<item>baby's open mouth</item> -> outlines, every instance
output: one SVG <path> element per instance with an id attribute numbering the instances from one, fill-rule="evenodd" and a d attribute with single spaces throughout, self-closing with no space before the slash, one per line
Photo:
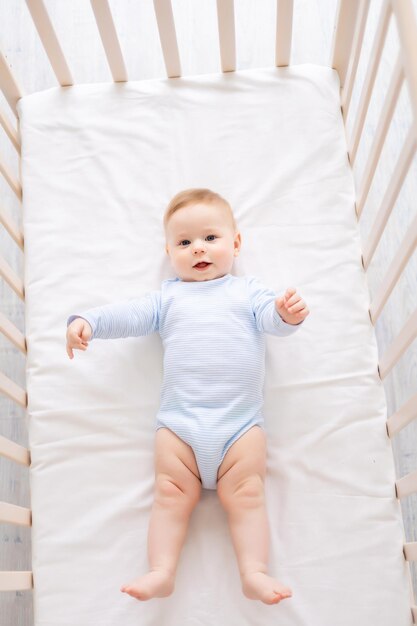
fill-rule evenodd
<path id="1" fill-rule="evenodd" d="M 199 269 L 202 269 L 212 264 L 210 263 L 205 262 L 201 262 L 197 264 L 192 267 Z"/>

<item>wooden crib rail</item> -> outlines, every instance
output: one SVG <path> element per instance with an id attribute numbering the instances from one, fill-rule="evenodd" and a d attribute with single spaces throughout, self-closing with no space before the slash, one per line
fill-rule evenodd
<path id="1" fill-rule="evenodd" d="M 412 421 L 417 418 L 417 392 L 403 404 L 387 421 L 387 432 L 390 438 L 394 436 L 404 428 Z"/>
<path id="2" fill-rule="evenodd" d="M 417 34 L 416 19 L 414 9 L 411 0 L 391 0 L 391 5 L 395 16 L 401 47 L 402 60 L 407 78 L 411 104 L 413 111 L 414 130 L 417 134 Z"/>
<path id="3" fill-rule="evenodd" d="M 407 231 L 390 266 L 380 287 L 371 304 L 370 313 L 372 322 L 375 323 L 384 306 L 415 249 L 417 241 L 417 216 L 416 216 Z"/>
<path id="4" fill-rule="evenodd" d="M 0 455 L 13 461 L 25 466 L 30 466 L 30 453 L 28 449 L 21 445 L 17 444 L 6 437 L 0 436 Z"/>
<path id="5" fill-rule="evenodd" d="M 370 57 L 370 62 L 366 73 L 352 135 L 348 152 L 351 165 L 354 165 L 359 143 L 362 133 L 379 65 L 388 29 L 390 17 L 390 3 L 386 0 L 383 3 Z M 364 30 L 359 26 L 355 43 L 357 50 L 360 50 L 363 42 Z M 341 98 L 343 114 L 346 121 L 348 110 L 345 106 L 347 99 L 345 93 L 345 88 L 342 84 L 342 91 Z"/>
<path id="6" fill-rule="evenodd" d="M 0 371 L 0 392 L 19 405 L 25 409 L 27 405 L 27 395 L 25 390 L 23 389 L 12 380 Z"/>
<path id="7" fill-rule="evenodd" d="M 345 83 L 353 45 L 356 25 L 361 4 L 361 0 L 339 0 L 337 7 L 337 11 L 334 31 L 333 36 L 330 64 L 338 72 L 341 88 Z"/>
<path id="8" fill-rule="evenodd" d="M 234 71 L 236 68 L 236 41 L 235 28 L 234 5 L 233 0 L 226 0 L 226 2 L 222 2 L 222 0 L 217 0 L 217 9 L 218 25 L 221 65 L 223 72 Z"/>
<path id="9" fill-rule="evenodd" d="M 381 379 L 385 378 L 417 336 L 417 309 L 410 317 L 399 333 L 385 352 L 380 358 L 378 368 Z"/>
<path id="10" fill-rule="evenodd" d="M 288 66 L 290 63 L 292 36 L 293 8 L 293 0 L 278 0 L 277 5 L 276 41 L 275 65 L 278 67 Z"/>
<path id="11" fill-rule="evenodd" d="M 4 55 L 0 52 L 0 86 L 13 114 L 17 117 L 16 104 L 23 94 Z M 31 571 L 0 571 L 0 591 L 30 590 L 33 586 L 33 576 Z M 31 527 L 31 510 L 8 502 L 0 502 L 0 523 L 8 523 Z M 30 467 L 30 450 L 0 435 L 0 455 L 24 466 Z M 27 408 L 27 395 L 25 390 L 0 371 L 0 392 L 4 395 L 23 408 Z M 0 332 L 10 341 L 26 356 L 26 342 L 24 336 L 4 314 L 0 312 Z M 0 275 L 24 302 L 24 287 L 23 282 L 4 259 L 0 257 Z M 0 222 L 16 244 L 23 252 L 24 246 L 24 240 L 22 232 L 2 206 L 0 206 Z M 20 142 L 18 132 L 9 120 L 5 112 L 0 111 L 0 124 L 20 157 Z M 19 181 L 9 170 L 5 163 L 0 158 L 0 172 L 19 201 L 22 199 L 22 189 Z"/>
<path id="12" fill-rule="evenodd" d="M 59 84 L 65 86 L 75 84 L 72 75 L 43 0 L 26 0 L 32 19 Z M 108 64 L 114 81 L 123 82 L 128 81 L 128 74 L 108 0 L 90 0 Z M 171 0 L 153 0 L 155 14 L 167 77 L 174 78 L 182 75 L 181 65 Z M 221 68 L 223 72 L 236 71 L 236 40 L 235 33 L 234 0 L 216 0 Z M 293 0 L 277 0 L 276 44 L 275 49 L 275 65 L 279 67 L 289 65 L 291 53 L 293 9 Z M 345 25 L 339 31 L 343 33 L 347 30 Z M 351 40 L 347 37 L 346 42 Z"/>
<path id="13" fill-rule="evenodd" d="M 13 126 L 9 120 L 4 112 L 0 108 L 0 124 L 8 137 L 12 143 L 12 144 L 20 155 L 20 140 L 17 131 Z"/>
<path id="14" fill-rule="evenodd" d="M 9 523 L 25 526 L 31 526 L 31 510 L 27 508 L 19 506 L 5 502 L 0 501 L 0 522 Z"/>
<path id="15" fill-rule="evenodd" d="M 352 47 L 352 59 L 348 66 L 342 92 L 341 93 L 341 103 L 347 117 L 349 108 L 356 78 L 360 57 L 361 47 L 361 43 L 363 40 L 370 6 L 370 2 L 361 2 L 356 19 L 356 27 L 354 37 L 351 43 Z"/>
<path id="16" fill-rule="evenodd" d="M 33 587 L 33 577 L 31 571 L 0 571 L 0 591 L 28 590 Z"/>
<path id="17" fill-rule="evenodd" d="M 413 121 L 388 184 L 387 188 L 368 238 L 364 245 L 362 258 L 363 266 L 367 271 L 405 180 L 417 148 L 417 25 L 411 0 L 384 0 L 381 10 L 367 70 L 347 154 L 353 167 L 383 50 L 391 16 L 395 16 L 401 49 L 396 62 L 386 97 L 381 110 L 374 139 L 360 184 L 356 205 L 358 220 L 362 215 L 380 158 L 403 82 L 407 83 L 413 115 Z M 367 10 L 363 8 L 363 3 L 340 0 L 332 64 L 340 70 L 342 111 L 346 125 L 351 92 L 351 82 L 355 75 L 363 40 Z M 396 255 L 388 269 L 370 306 L 370 320 L 375 324 L 414 251 L 417 244 L 417 217 L 409 227 Z M 379 371 L 381 378 L 385 377 L 417 336 L 417 311 L 415 311 L 380 360 Z M 352 44 L 347 40 L 348 34 Z"/>
<path id="18" fill-rule="evenodd" d="M 0 157 L 0 172 L 6 181 L 9 186 L 15 194 L 20 201 L 22 197 L 22 189 L 20 183 L 14 176 L 6 165 Z"/>
<path id="19" fill-rule="evenodd" d="M 371 233 L 363 248 L 363 264 L 367 271 L 399 194 L 415 154 L 416 148 L 416 138 L 411 127 L 404 144 L 379 210 L 373 225 Z M 366 201 L 377 166 L 384 142 L 401 87 L 402 77 L 397 64 L 387 98 L 389 100 L 394 89 L 396 90 L 395 101 L 393 97 L 384 108 L 375 136 L 374 144 L 371 149 L 371 154 L 366 167 L 361 190 L 358 197 L 357 212 L 359 217 Z M 409 230 L 414 233 L 414 226 Z M 377 312 L 381 312 L 378 307 Z"/>
<path id="20" fill-rule="evenodd" d="M 9 285 L 22 300 L 24 300 L 24 287 L 23 282 L 10 266 L 4 259 L 0 257 L 0 275 Z"/>
<path id="21" fill-rule="evenodd" d="M 404 555 L 407 561 L 417 561 L 417 542 L 409 542 L 404 545 Z"/>
<path id="22" fill-rule="evenodd" d="M 26 343 L 25 337 L 13 323 L 0 311 L 0 332 L 16 346 L 25 355 L 27 354 Z"/>
<path id="23" fill-rule="evenodd" d="M 28 8 L 46 53 L 59 83 L 63 86 L 73 85 L 74 82 L 72 76 L 53 26 L 45 6 L 43 0 L 26 0 Z"/>
<path id="24" fill-rule="evenodd" d="M 388 131 L 395 109 L 404 79 L 404 73 L 400 57 L 398 57 L 395 66 L 385 101 L 382 108 L 380 117 L 375 134 L 374 140 L 366 166 L 362 181 L 357 195 L 356 210 L 358 217 L 360 217 L 366 201 L 384 144 L 385 137 Z M 371 242 L 367 244 L 364 254 L 364 267 L 367 268 L 380 238 L 392 206 L 391 204 L 384 213 L 386 220 L 385 222 L 381 220 L 380 224 L 382 228 L 378 228 L 373 235 Z M 361 103 L 362 109 L 357 117 L 360 118 L 360 124 L 356 123 L 356 128 L 363 125 L 371 96 L 370 85 L 367 85 L 365 95 Z M 349 153 L 352 165 L 354 162 L 359 142 L 354 136 Z M 400 174 L 404 172 L 404 167 L 403 166 L 397 176 L 398 180 Z"/>
<path id="25" fill-rule="evenodd" d="M 23 232 L 15 223 L 9 214 L 0 206 L 0 222 L 12 238 L 22 251 L 24 250 L 24 237 Z"/>
<path id="26" fill-rule="evenodd" d="M 0 571 L 0 591 L 23 590 L 27 590 L 33 588 L 33 575 L 31 571 Z M 32 513 L 30 509 L 5 502 L 0 502 L 0 523 L 7 523 L 30 527 L 32 524 Z M 0 455 L 26 466 L 30 466 L 30 454 L 29 450 L 0 435 Z"/>
<path id="27" fill-rule="evenodd" d="M 10 68 L 6 58 L 0 50 L 0 85 L 3 92 L 8 103 L 17 118 L 16 103 L 23 96 L 23 92 L 16 80 Z"/>
<path id="28" fill-rule="evenodd" d="M 123 82 L 128 80 L 128 76 L 116 30 L 109 5 L 107 0 L 91 0 L 91 4 L 95 17 L 97 25 L 112 75 L 115 82 Z"/>
<path id="29" fill-rule="evenodd" d="M 154 0 L 154 8 L 157 21 L 158 29 L 167 75 L 170 78 L 178 77 L 182 74 L 175 26 L 172 8 L 170 0 L 167 3 L 162 0 Z"/>
<path id="30" fill-rule="evenodd" d="M 408 474 L 400 479 L 396 481 L 396 493 L 398 498 L 402 498 L 410 495 L 417 492 L 417 470 Z"/>

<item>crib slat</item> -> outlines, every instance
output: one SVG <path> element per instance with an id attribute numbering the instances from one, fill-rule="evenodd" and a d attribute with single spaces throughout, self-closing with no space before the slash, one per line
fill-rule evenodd
<path id="1" fill-rule="evenodd" d="M 360 217 L 368 195 L 383 147 L 390 125 L 397 102 L 404 78 L 403 70 L 401 60 L 399 55 L 396 63 L 386 97 L 384 101 L 377 128 L 374 136 L 373 143 L 368 156 L 362 180 L 359 187 L 359 193 L 357 194 L 356 211 L 358 218 Z"/>
<path id="2" fill-rule="evenodd" d="M 21 465 L 28 466 L 30 465 L 30 451 L 26 448 L 6 438 L 7 437 L 0 436 L 0 455 L 11 460 L 21 464 Z"/>
<path id="3" fill-rule="evenodd" d="M 4 394 L 21 406 L 25 408 L 27 407 L 27 396 L 26 391 L 5 375 L 0 371 L 0 392 Z"/>
<path id="4" fill-rule="evenodd" d="M 128 76 L 121 49 L 114 22 L 112 16 L 108 0 L 90 0 L 97 25 L 114 82 L 127 82 Z"/>
<path id="5" fill-rule="evenodd" d="M 388 29 L 391 12 L 391 4 L 386 0 L 384 0 L 370 56 L 370 60 L 365 77 L 359 102 L 348 151 L 351 165 L 353 166 L 367 113 L 383 49 Z"/>
<path id="6" fill-rule="evenodd" d="M 12 190 L 20 201 L 22 198 L 22 190 L 21 186 L 19 182 L 13 175 L 8 168 L 4 162 L 0 158 L 0 173 L 1 173 Z"/>
<path id="7" fill-rule="evenodd" d="M 414 7 L 411 0 L 391 0 L 398 31 L 398 37 L 402 53 L 402 56 L 414 118 L 414 129 L 417 136 L 417 22 Z"/>
<path id="8" fill-rule="evenodd" d="M 375 220 L 363 249 L 363 265 L 366 270 L 371 261 L 374 252 L 383 233 L 397 198 L 400 192 L 414 155 L 416 148 L 416 138 L 411 127 L 402 148 L 395 168 L 387 187 L 381 206 L 378 210 Z M 376 319 L 375 312 L 373 310 L 374 319 Z"/>
<path id="9" fill-rule="evenodd" d="M 339 0 L 337 7 L 336 26 L 333 37 L 332 44 L 332 48 L 330 62 L 331 67 L 337 70 L 340 81 L 340 88 L 344 85 L 350 58 L 356 23 L 361 0 Z"/>
<path id="10" fill-rule="evenodd" d="M 387 430 L 389 437 L 391 437 L 398 433 L 398 432 L 412 421 L 412 420 L 417 418 L 417 394 L 415 394 L 387 420 Z"/>
<path id="11" fill-rule="evenodd" d="M 24 95 L 14 76 L 11 70 L 6 58 L 0 50 L 0 86 L 7 101 L 13 112 L 17 117 L 17 111 L 16 107 L 17 101 Z"/>
<path id="12" fill-rule="evenodd" d="M 379 363 L 379 370 L 381 379 L 383 379 L 390 371 L 417 335 L 417 310 L 415 310 L 393 342 L 382 356 Z"/>
<path id="13" fill-rule="evenodd" d="M 70 71 L 51 21 L 45 6 L 43 0 L 26 0 L 32 19 L 37 30 L 43 46 L 51 64 L 52 68 L 59 83 L 63 86 L 73 85 L 74 82 Z"/>
<path id="14" fill-rule="evenodd" d="M 222 72 L 236 71 L 236 52 L 235 29 L 234 4 L 234 0 L 217 0 L 217 14 L 219 39 L 221 62 Z"/>
<path id="15" fill-rule="evenodd" d="M 417 470 L 410 473 L 395 482 L 396 487 L 397 497 L 402 498 L 417 492 Z"/>
<path id="16" fill-rule="evenodd" d="M 12 269 L 8 263 L 0 256 L 0 275 L 9 285 L 22 300 L 24 300 L 24 287 L 22 281 Z"/>
<path id="17" fill-rule="evenodd" d="M 275 63 L 276 67 L 287 66 L 290 64 L 291 51 L 293 14 L 293 0 L 277 0 L 277 11 L 276 34 Z"/>
<path id="18" fill-rule="evenodd" d="M 6 134 L 20 155 L 20 141 L 16 130 L 9 121 L 1 109 L 0 111 L 0 124 L 3 128 Z"/>
<path id="19" fill-rule="evenodd" d="M 154 0 L 154 7 L 162 50 L 167 74 L 168 78 L 172 78 L 181 76 L 181 68 L 176 33 L 172 9 L 171 0 Z"/>
<path id="20" fill-rule="evenodd" d="M 19 228 L 13 221 L 6 211 L 0 206 L 0 222 L 4 227 L 13 239 L 21 249 L 23 252 L 24 248 L 24 239 L 23 232 Z"/>
<path id="21" fill-rule="evenodd" d="M 9 523 L 25 526 L 31 526 L 31 511 L 30 509 L 12 504 L 6 502 L 0 501 L 0 522 Z"/>
<path id="22" fill-rule="evenodd" d="M 404 555 L 407 561 L 417 561 L 417 542 L 409 542 L 404 544 Z"/>
<path id="23" fill-rule="evenodd" d="M 0 331 L 19 349 L 20 349 L 23 354 L 27 354 L 26 346 L 25 337 L 9 319 L 0 311 Z"/>
<path id="24" fill-rule="evenodd" d="M 344 120 L 346 121 L 348 116 L 350 103 L 361 52 L 369 9 L 370 3 L 362 0 L 360 7 L 355 30 L 355 38 L 352 46 L 353 52 L 351 56 L 344 84 L 341 90 L 341 102 Z"/>
<path id="25" fill-rule="evenodd" d="M 416 248 L 417 240 L 417 214 L 412 223 L 408 228 L 406 233 L 393 260 L 390 265 L 377 293 L 373 299 L 370 306 L 370 317 L 374 325 L 388 299 L 408 261 Z"/>
<path id="26" fill-rule="evenodd" d="M 33 588 L 33 576 L 31 571 L 0 571 L 0 591 L 28 590 Z"/>

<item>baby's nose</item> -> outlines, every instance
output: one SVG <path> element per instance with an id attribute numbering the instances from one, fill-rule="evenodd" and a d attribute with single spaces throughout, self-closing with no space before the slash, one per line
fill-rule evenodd
<path id="1" fill-rule="evenodd" d="M 194 254 L 198 254 L 197 253 L 205 250 L 204 244 L 201 242 L 194 244 Z"/>

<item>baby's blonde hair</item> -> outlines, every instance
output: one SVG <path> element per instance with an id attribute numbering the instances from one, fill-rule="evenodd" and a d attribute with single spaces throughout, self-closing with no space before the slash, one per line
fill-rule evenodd
<path id="1" fill-rule="evenodd" d="M 169 203 L 164 215 L 163 221 L 165 232 L 170 217 L 178 210 L 191 204 L 201 203 L 210 204 L 216 204 L 222 206 L 226 211 L 231 220 L 234 230 L 236 231 L 237 227 L 231 206 L 223 197 L 207 188 L 189 188 L 181 191 L 174 196 Z"/>

